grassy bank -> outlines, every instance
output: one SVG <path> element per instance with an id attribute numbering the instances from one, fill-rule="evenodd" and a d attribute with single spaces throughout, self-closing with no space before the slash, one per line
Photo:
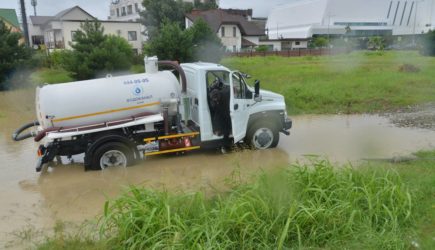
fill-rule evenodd
<path id="1" fill-rule="evenodd" d="M 262 87 L 282 94 L 285 96 L 289 111 L 294 114 L 301 113 L 361 113 L 391 110 L 417 104 L 435 101 L 435 57 L 422 57 L 416 52 L 390 52 L 354 52 L 350 54 L 335 56 L 289 58 L 279 57 L 225 58 L 222 62 L 226 66 L 250 74 L 253 78 L 261 80 Z M 419 72 L 413 72 L 413 68 L 403 67 L 404 64 L 414 65 Z"/>
<path id="2" fill-rule="evenodd" d="M 30 75 L 30 79 L 31 83 L 36 84 L 42 84 L 49 83 L 47 84 L 59 83 L 63 83 L 73 81 L 73 78 L 71 78 L 68 72 L 62 69 L 52 68 L 40 68 L 35 71 Z"/>
<path id="3" fill-rule="evenodd" d="M 318 161 L 306 166 L 301 165 L 288 167 L 278 170 L 274 173 L 263 173 L 246 182 L 236 178 L 228 180 L 229 191 L 210 197 L 204 197 L 203 193 L 173 194 L 133 187 L 121 197 L 106 204 L 103 215 L 99 223 L 99 238 L 77 236 L 66 236 L 62 234 L 48 240 L 38 249 L 137 249 L 160 248 L 183 249 L 222 248 L 239 249 L 302 249 L 306 248 L 345 249 L 408 249 L 418 246 L 423 249 L 433 249 L 435 245 L 433 238 L 435 223 L 434 203 L 435 189 L 434 152 L 418 153 L 418 160 L 394 164 L 383 162 L 370 163 L 356 168 L 338 168 L 325 161 Z"/>

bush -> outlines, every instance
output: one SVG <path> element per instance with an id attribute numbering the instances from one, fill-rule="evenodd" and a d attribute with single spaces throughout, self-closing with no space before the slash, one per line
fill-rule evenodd
<path id="1" fill-rule="evenodd" d="M 212 62 L 219 62 L 221 59 L 224 52 L 223 47 L 220 40 L 214 32 L 210 28 L 204 20 L 198 19 L 191 28 L 183 31 L 177 23 L 166 23 L 161 27 L 160 32 L 149 41 L 145 46 L 144 50 L 147 55 L 156 55 L 163 60 L 175 60 L 181 62 L 203 61 Z"/>
<path id="2" fill-rule="evenodd" d="M 133 58 L 133 52 L 132 48 L 125 39 L 116 36 L 104 35 L 104 30 L 99 22 L 87 22 L 81 25 L 81 29 L 75 35 L 76 41 L 70 45 L 73 49 L 72 51 L 62 52 L 56 60 L 58 60 L 58 64 L 63 66 L 66 70 L 70 72 L 75 79 L 82 80 L 94 78 L 100 72 L 106 73 L 117 70 L 125 70 L 130 68 Z"/>
<path id="3" fill-rule="evenodd" d="M 367 45 L 368 49 L 375 50 L 384 50 L 385 46 L 385 42 L 384 38 L 379 36 L 374 36 L 376 37 L 370 37 Z"/>
<path id="4" fill-rule="evenodd" d="M 411 64 L 404 64 L 399 67 L 399 72 L 410 73 L 416 73 L 420 72 L 420 68 L 418 68 L 418 67 Z"/>
<path id="5" fill-rule="evenodd" d="M 269 49 L 267 45 L 261 45 L 255 48 L 256 52 L 267 52 Z"/>
<path id="6" fill-rule="evenodd" d="M 383 171 L 367 172 L 350 169 L 336 170 L 329 162 L 320 161 L 311 166 L 295 166 L 295 168 L 284 169 L 275 174 L 264 174 L 257 177 L 253 183 L 244 183 L 238 180 L 228 181 L 233 188 L 229 192 L 210 199 L 200 193 L 172 195 L 165 192 L 157 192 L 139 188 L 132 188 L 120 198 L 105 205 L 100 231 L 113 247 L 123 249 L 174 248 L 179 249 L 283 249 L 302 248 L 327 249 L 346 248 L 343 244 L 350 244 L 348 249 L 402 249 L 408 245 L 404 232 L 412 226 L 413 198 L 407 187 L 396 173 Z M 350 246 L 359 241 L 359 248 Z"/>
<path id="7" fill-rule="evenodd" d="M 435 29 L 434 31 L 430 31 L 422 37 L 422 47 L 420 51 L 421 54 L 427 56 L 435 56 Z"/>
<path id="8" fill-rule="evenodd" d="M 0 90 L 8 88 L 11 84 L 5 81 L 11 78 L 18 65 L 22 63 L 31 56 L 31 51 L 22 44 L 20 44 L 20 40 L 23 36 L 19 33 L 11 32 L 11 29 L 7 28 L 5 23 L 0 19 Z"/>
<path id="9" fill-rule="evenodd" d="M 329 40 L 327 38 L 323 37 L 315 37 L 313 41 L 313 43 L 314 47 L 319 48 L 324 48 L 328 46 L 329 44 Z"/>

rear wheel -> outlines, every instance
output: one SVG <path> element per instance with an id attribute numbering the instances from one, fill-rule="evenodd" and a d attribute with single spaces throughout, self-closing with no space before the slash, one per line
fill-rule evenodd
<path id="1" fill-rule="evenodd" d="M 116 167 L 126 167 L 133 164 L 134 160 L 134 155 L 133 151 L 129 147 L 122 143 L 118 142 L 110 142 L 100 146 L 100 147 L 96 149 L 92 157 L 91 169 L 96 170 L 103 170 L 107 168 Z"/>
<path id="2" fill-rule="evenodd" d="M 279 133 L 275 126 L 269 122 L 261 121 L 254 124 L 249 130 L 247 134 L 247 140 L 250 145 L 256 149 L 263 149 L 274 148 L 278 145 L 279 139 Z"/>

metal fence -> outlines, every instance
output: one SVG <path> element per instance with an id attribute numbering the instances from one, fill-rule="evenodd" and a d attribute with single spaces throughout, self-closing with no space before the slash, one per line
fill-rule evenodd
<path id="1" fill-rule="evenodd" d="M 319 49 L 297 49 L 293 50 L 273 51 L 269 51 L 259 52 L 255 51 L 235 52 L 230 52 L 226 54 L 226 56 L 233 57 L 254 57 L 263 56 L 261 57 L 270 56 L 295 57 L 308 56 L 315 56 L 336 55 L 350 52 L 346 49 L 342 48 L 321 48 Z"/>

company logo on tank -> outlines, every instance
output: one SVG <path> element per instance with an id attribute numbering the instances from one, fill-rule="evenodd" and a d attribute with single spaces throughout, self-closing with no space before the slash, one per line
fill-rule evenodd
<path id="1" fill-rule="evenodd" d="M 143 87 L 139 85 L 135 85 L 132 92 L 134 94 L 132 95 L 139 96 L 145 91 L 143 91 Z"/>

